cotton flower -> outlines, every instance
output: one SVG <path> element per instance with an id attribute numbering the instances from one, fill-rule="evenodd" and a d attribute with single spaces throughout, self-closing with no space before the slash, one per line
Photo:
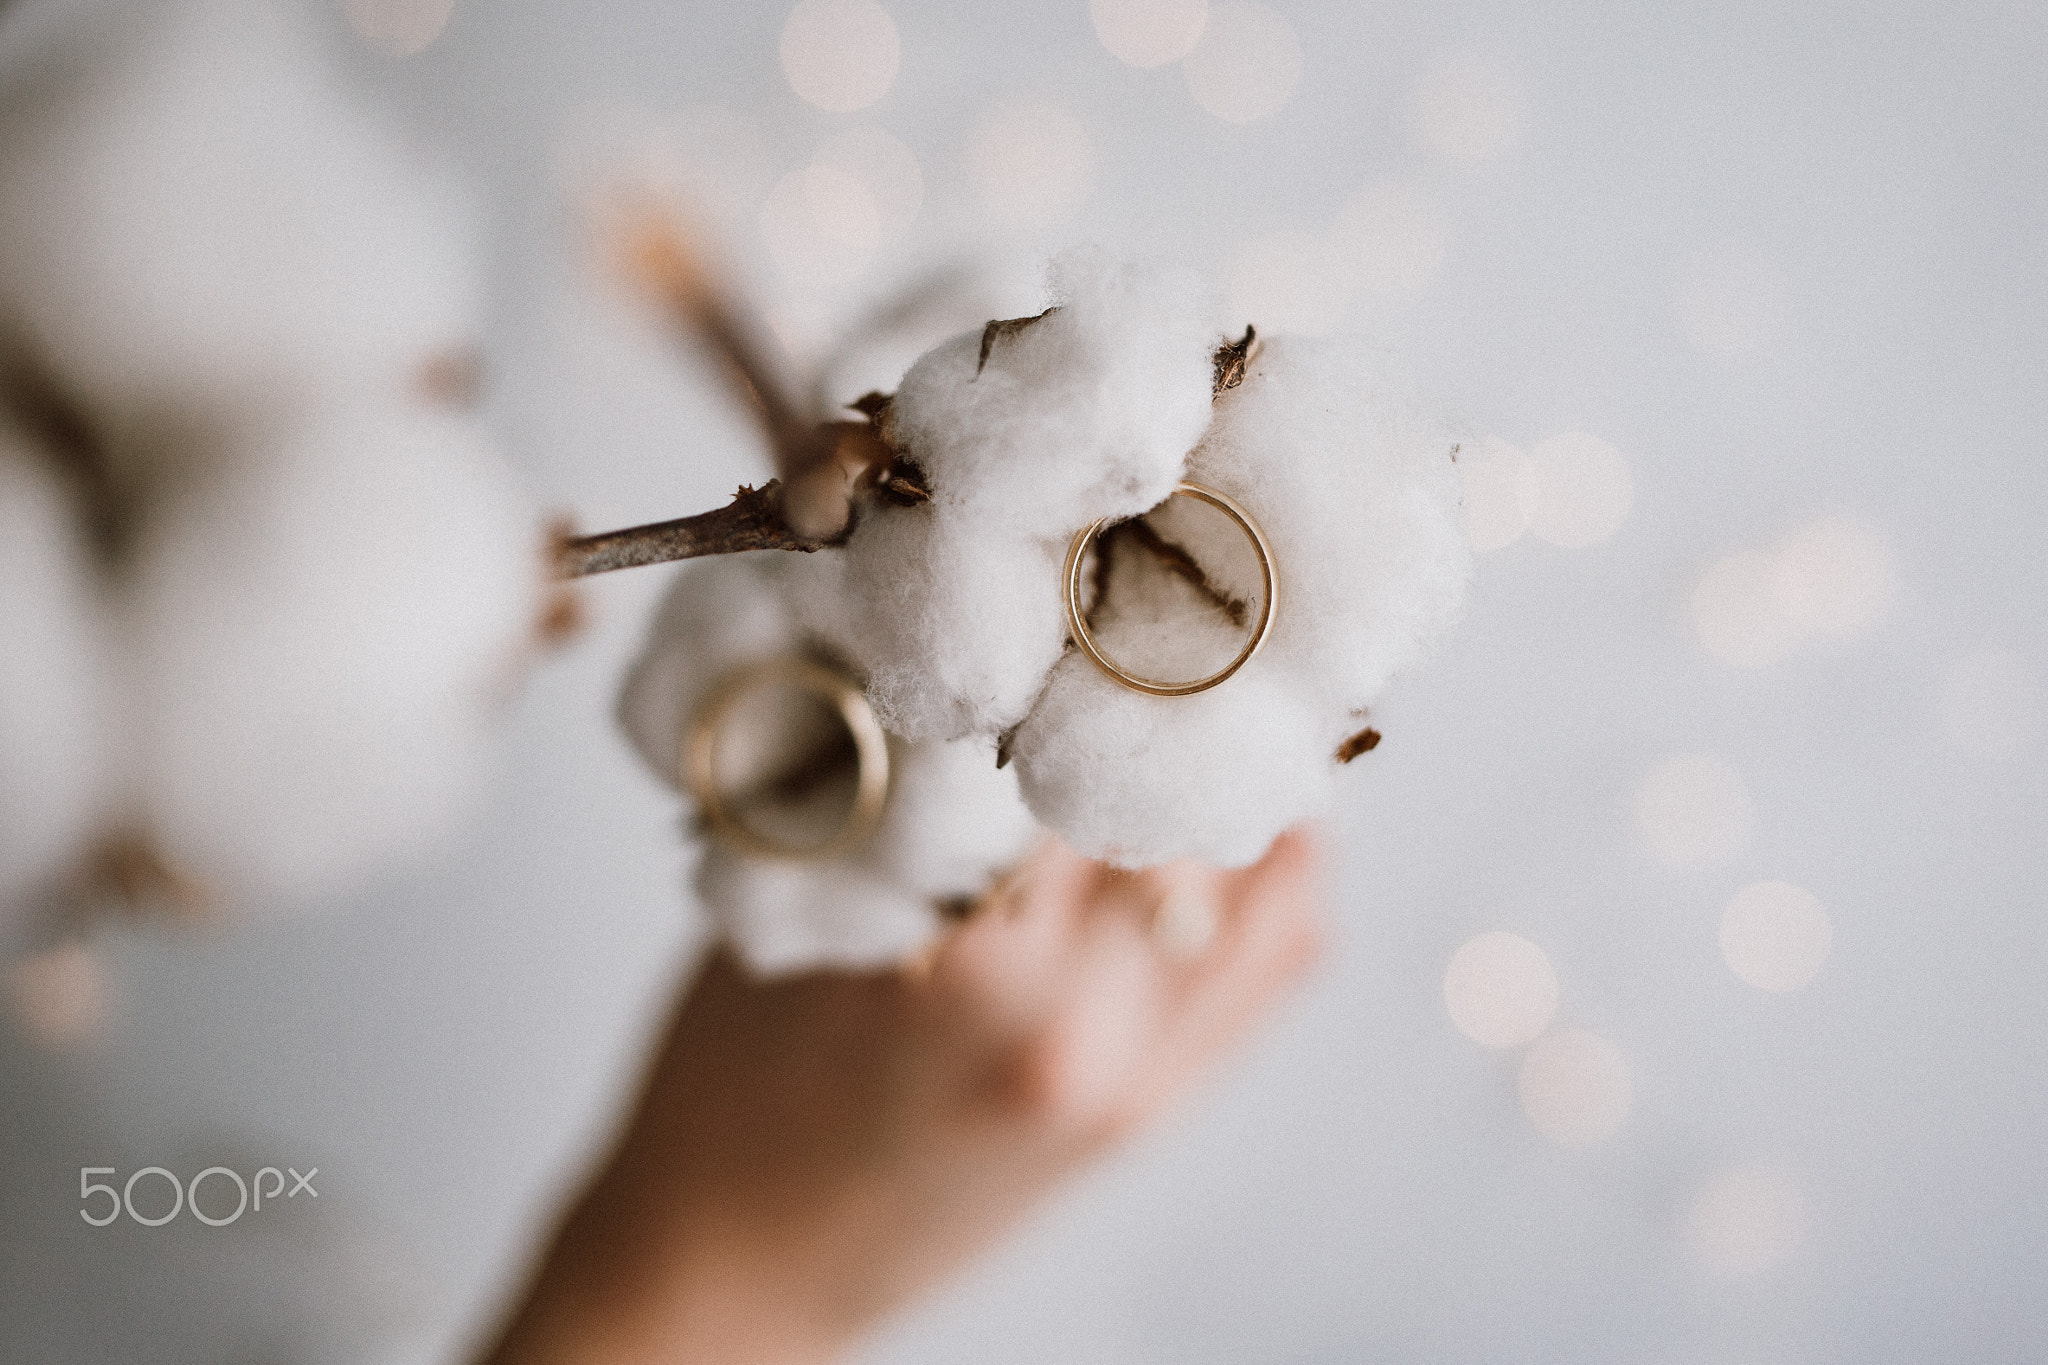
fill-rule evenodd
<path id="1" fill-rule="evenodd" d="M 1035 815 L 1081 851 L 1135 867 L 1192 855 L 1226 865 L 1255 861 L 1276 833 L 1328 804 L 1338 768 L 1335 751 L 1389 678 L 1448 630 L 1460 607 L 1471 565 L 1458 520 L 1452 427 L 1375 355 L 1352 343 L 1293 340 L 1270 343 L 1253 359 L 1241 384 L 1218 395 L 1214 422 L 1187 460 L 1187 478 L 1234 497 L 1265 532 L 1282 586 L 1271 632 L 1264 649 L 1224 684 L 1188 697 L 1158 697 L 1125 689 L 1077 651 L 1061 659 L 1011 744 L 1023 790 Z M 1237 641 L 1208 602 L 1156 594 L 1136 620 L 1106 618 L 1098 637 L 1112 657 L 1162 657 L 1178 638 L 1184 675 L 1201 675 L 1190 656 L 1206 636 L 1219 636 L 1227 660 Z M 1175 532 L 1230 596 L 1250 600 L 1257 582 L 1228 576 L 1234 561 L 1216 539 L 1238 535 L 1233 526 L 1182 520 Z"/>
<path id="2" fill-rule="evenodd" d="M 148 680 L 133 698 L 138 733 L 130 778 L 137 823 L 168 858 L 231 900 L 309 893 L 347 876 L 367 853 L 401 854 L 449 823 L 474 778 L 502 692 L 518 675 L 521 643 L 533 620 L 538 565 L 532 512 L 476 422 L 466 417 L 426 409 L 349 411 L 313 418 L 290 440 L 223 457 L 224 467 L 159 506 L 135 548 L 126 637 L 135 677 Z"/>
<path id="3" fill-rule="evenodd" d="M 1114 264 L 1090 252 L 1060 261 L 1051 279 L 1055 310 L 1035 320 L 963 334 L 934 348 L 909 369 L 887 412 L 883 437 L 912 461 L 931 497 L 919 506 L 864 506 L 843 549 L 803 567 L 814 581 L 802 597 L 805 625 L 840 650 L 867 675 L 870 699 L 890 729 L 913 739 L 999 734 L 1023 718 L 1066 642 L 1059 575 L 1069 536 L 1095 518 L 1134 516 L 1168 496 L 1210 417 L 1211 359 L 1218 330 L 1199 282 L 1184 274 Z"/>
<path id="4" fill-rule="evenodd" d="M 0 151 L 0 290 L 9 319 L 129 461 L 201 452 L 160 442 L 164 410 L 234 424 L 264 413 L 286 422 L 305 396 L 410 391 L 422 361 L 469 339 L 476 322 L 475 284 L 456 201 L 403 156 L 343 93 L 290 10 L 257 0 L 194 0 L 160 6 L 23 12 L 44 19 L 41 50 L 19 53 Z"/>
<path id="5" fill-rule="evenodd" d="M 887 468 L 853 478 L 854 515 L 838 540 L 792 535 L 777 595 L 794 624 L 777 625 L 765 593 L 703 593 L 657 630 L 662 638 L 723 658 L 719 641 L 744 625 L 775 647 L 824 651 L 852 670 L 887 727 L 915 743 L 994 744 L 999 767 L 1012 762 L 1029 813 L 1081 852 L 1132 868 L 1192 857 L 1227 866 L 1254 862 L 1279 832 L 1331 803 L 1340 766 L 1378 740 L 1363 718 L 1392 675 L 1416 662 L 1457 618 L 1471 571 L 1455 473 L 1457 428 L 1381 355 L 1352 341 L 1227 342 L 1185 278 L 1081 255 L 1055 269 L 1056 306 L 1041 316 L 995 324 L 940 344 L 912 366 L 895 396 L 870 402 Z M 629 723 L 653 735 L 655 761 L 673 764 L 679 721 L 640 715 L 629 691 Z M 731 524 L 753 528 L 769 495 L 745 493 Z M 1133 679 L 1214 684 L 1169 696 Z M 705 881 L 731 902 L 734 880 L 720 872 Z"/>
<path id="6" fill-rule="evenodd" d="M 90 844 L 223 906 L 291 899 L 340 886 L 418 845 L 447 823 L 482 756 L 487 725 L 530 655 L 545 593 L 538 521 L 467 401 L 478 315 L 472 274 L 452 203 L 346 100 L 286 9 L 203 0 L 136 11 L 24 9 L 0 110 L 0 307 L 11 327 L 0 386 L 27 426 L 44 428 L 45 467 L 62 467 L 83 495 L 68 532 L 34 551 L 44 581 L 69 573 L 64 545 L 92 544 L 91 592 L 39 588 L 45 614 L 73 601 L 109 652 L 77 697 L 106 696 L 102 767 Z M 21 679 L 0 676 L 0 708 L 52 719 L 64 654 Z"/>
<path id="7" fill-rule="evenodd" d="M 758 972 L 772 974 L 829 966 L 861 968 L 897 961 L 923 947 L 939 931 L 946 903 L 977 898 L 1022 854 L 1037 830 L 1017 793 L 1014 774 L 996 769 L 992 742 L 982 739 L 910 741 L 888 738 L 892 783 L 877 827 L 856 849 L 819 859 L 766 859 L 729 846 L 709 833 L 694 879 L 717 935 Z M 778 659 L 830 657 L 829 647 L 802 629 L 795 606 L 804 589 L 801 560 L 772 551 L 693 563 L 677 575 L 622 692 L 618 711 L 624 730 L 652 772 L 680 789 L 679 758 L 690 719 L 733 670 Z M 754 772 L 778 772 L 823 737 L 816 722 L 787 706 L 734 714 L 737 746 Z M 796 823 L 807 842 L 831 833 L 844 809 L 810 789 L 792 795 L 778 814 Z"/>

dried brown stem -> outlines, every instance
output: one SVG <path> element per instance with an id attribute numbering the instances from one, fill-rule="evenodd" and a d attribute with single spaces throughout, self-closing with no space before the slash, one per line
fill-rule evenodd
<path id="1" fill-rule="evenodd" d="M 566 540 L 558 551 L 558 573 L 566 579 L 655 563 L 759 549 L 814 551 L 833 542 L 799 536 L 789 528 L 781 512 L 782 484 L 773 480 L 759 489 L 742 486 L 727 506 L 689 517 Z"/>
<path id="2" fill-rule="evenodd" d="M 68 483 L 86 539 L 103 566 L 121 562 L 133 538 L 137 516 L 137 492 L 117 476 L 110 455 L 87 413 L 60 385 L 41 356 L 25 343 L 11 338 L 0 346 L 0 409 L 32 436 L 56 473 Z"/>
<path id="3" fill-rule="evenodd" d="M 850 405 L 869 420 L 804 425 L 780 386 L 776 369 L 750 340 L 758 328 L 711 281 L 699 254 L 672 218 L 649 211 L 635 220 L 628 255 L 637 277 L 661 299 L 675 319 L 717 353 L 761 422 L 784 477 L 757 490 L 743 488 L 730 506 L 694 516 L 575 539 L 564 543 L 558 559 L 560 576 L 568 578 L 693 557 L 768 548 L 810 551 L 841 542 L 850 529 L 853 497 L 865 490 L 898 507 L 912 507 L 930 501 L 931 488 L 909 452 L 895 450 L 881 438 L 891 396 L 871 392 Z M 1248 618 L 1248 605 L 1216 588 L 1190 553 L 1161 537 L 1140 520 L 1107 529 L 1098 547 L 1097 604 L 1106 596 L 1109 547 L 1124 527 L 1164 564 L 1242 628 Z M 1240 384 L 1259 341 L 1250 325 L 1241 339 L 1218 346 L 1213 360 L 1217 393 Z M 977 376 L 999 340 L 1017 333 L 1057 309 L 1031 317 L 990 321 L 983 330 Z"/>
<path id="4" fill-rule="evenodd" d="M 1219 346 L 1213 356 L 1213 396 L 1241 385 L 1247 371 L 1250 360 L 1255 354 L 1259 345 L 1255 327 L 1248 324 L 1243 336 L 1239 341 Z"/>
<path id="5" fill-rule="evenodd" d="M 1115 546 L 1128 538 L 1150 553 L 1161 566 L 1190 585 L 1201 596 L 1225 615 L 1235 627 L 1244 628 L 1249 618 L 1249 604 L 1228 594 L 1211 581 L 1197 560 L 1183 547 L 1163 537 L 1141 517 L 1107 527 L 1097 538 L 1093 580 L 1094 592 L 1088 615 L 1091 628 L 1108 595 L 1111 579 L 1111 563 Z"/>
<path id="6" fill-rule="evenodd" d="M 980 342 L 975 378 L 979 377 L 990 358 L 996 342 L 1014 335 L 1059 310 L 1056 306 L 1047 309 L 1037 315 L 1012 319 L 990 320 L 984 327 Z"/>
<path id="7" fill-rule="evenodd" d="M 776 363 L 763 340 L 766 330 L 749 310 L 727 295 L 715 282 L 705 255 L 672 214 L 647 206 L 633 212 L 622 242 L 627 265 L 632 274 L 660 303 L 680 329 L 698 338 L 718 357 L 734 387 L 755 414 L 773 450 L 777 471 L 786 482 L 799 478 L 830 454 L 830 445 L 817 441 L 815 425 L 786 393 L 782 366 Z"/>

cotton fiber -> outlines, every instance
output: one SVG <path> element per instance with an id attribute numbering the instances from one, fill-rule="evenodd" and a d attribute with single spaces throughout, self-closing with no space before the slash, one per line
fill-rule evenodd
<path id="1" fill-rule="evenodd" d="M 1156 697 L 1125 689 L 1076 652 L 1061 661 L 1011 744 L 1023 792 L 1036 817 L 1081 851 L 1132 867 L 1192 856 L 1227 865 L 1253 861 L 1278 832 L 1328 803 L 1342 738 L 1362 727 L 1364 709 L 1395 671 L 1415 661 L 1455 620 L 1471 570 L 1459 521 L 1453 428 L 1379 357 L 1355 343 L 1280 339 L 1257 353 L 1240 385 L 1217 396 L 1214 422 L 1187 462 L 1187 478 L 1235 498 L 1265 531 L 1281 584 L 1271 633 L 1262 652 L 1219 687 L 1187 697 Z M 1156 590 L 1147 597 L 1152 615 L 1134 626 L 1106 620 L 1098 638 L 1112 658 L 1165 658 L 1184 677 L 1201 676 L 1220 652 L 1226 663 L 1244 631 L 1227 631 L 1213 606 L 1189 597 L 1176 604 Z M 1213 517 L 1183 546 L 1212 571 L 1220 594 L 1248 604 L 1257 598 L 1256 560 L 1227 544 L 1235 529 Z"/>
<path id="2" fill-rule="evenodd" d="M 895 962 L 925 946 L 941 927 L 943 904 L 982 896 L 1000 873 L 1020 858 L 1037 830 L 1009 772 L 996 769 L 992 740 L 913 741 L 889 736 L 892 785 L 878 827 L 861 845 L 845 853 L 816 859 L 763 857 L 729 846 L 708 830 L 694 882 L 718 936 L 759 973 L 774 974 L 825 967 L 862 968 Z M 660 778 L 681 788 L 680 750 L 692 716 L 733 671 L 780 658 L 837 662 L 829 644 L 803 629 L 796 606 L 808 585 L 804 558 L 768 550 L 695 563 L 679 571 L 621 694 L 619 717 L 638 754 Z M 734 713 L 730 741 L 743 771 L 771 773 L 790 768 L 831 734 L 813 715 L 789 704 Z M 831 833 L 845 814 L 833 784 L 850 782 L 850 769 L 827 772 L 783 800 L 778 816 L 796 826 L 796 842 L 816 842 Z"/>
<path id="3" fill-rule="evenodd" d="M 534 514 L 477 424 L 465 415 L 373 407 L 307 417 L 304 433 L 246 450 L 218 450 L 210 473 L 158 506 L 134 550 L 125 632 L 137 686 L 131 796 L 136 823 L 172 861 L 231 902 L 307 894 L 407 851 L 447 824 L 475 776 L 496 711 L 524 668 L 541 575 Z"/>
<path id="4" fill-rule="evenodd" d="M 296 899 L 342 886 L 443 829 L 475 771 L 487 728 L 533 655 L 547 569 L 538 519 L 467 400 L 477 314 L 468 249 L 446 197 L 344 98 L 292 8 L 200 0 L 142 7 L 28 3 L 13 10 L 0 66 L 0 311 L 9 328 L 0 357 L 0 403 L 46 437 L 45 464 L 71 475 L 70 534 L 7 546 L 38 564 L 10 577 L 8 592 L 32 583 L 45 617 L 86 615 L 105 644 L 102 788 L 88 842 L 140 850 L 175 883 L 220 907 Z M 94 690 L 62 683 L 71 655 L 52 645 L 0 701 L 55 737 Z M 83 569 L 66 545 L 92 547 Z"/>
<path id="5" fill-rule="evenodd" d="M 931 498 L 917 507 L 865 506 L 843 550 L 803 571 L 814 581 L 804 597 L 806 626 L 830 640 L 869 677 L 871 700 L 889 728 L 913 740 L 1000 733 L 1022 718 L 1064 645 L 1058 582 L 1067 536 L 1094 518 L 1132 516 L 1166 497 L 1209 419 L 1216 317 L 1198 280 L 1173 271 L 1114 264 L 1092 251 L 1063 259 L 1051 275 L 1055 309 L 1041 317 L 969 332 L 939 345 L 912 366 L 885 415 L 884 438 L 911 461 Z"/>
<path id="6" fill-rule="evenodd" d="M 186 0 L 153 6 L 79 7 L 44 29 L 41 48 L 10 65 L 0 136 L 0 312 L 107 431 L 123 460 L 196 454 L 195 448 L 156 441 L 165 410 L 236 423 L 258 410 L 286 421 L 303 398 L 410 389 L 423 362 L 470 340 L 477 301 L 455 204 L 348 101 L 291 9 L 276 4 Z"/>

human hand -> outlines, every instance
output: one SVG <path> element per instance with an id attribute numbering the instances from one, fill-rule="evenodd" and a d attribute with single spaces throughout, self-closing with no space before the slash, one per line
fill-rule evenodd
<path id="1" fill-rule="evenodd" d="M 1290 831 L 1254 867 L 1230 873 L 1183 864 L 1122 874 L 1049 841 L 923 962 L 897 971 L 755 982 L 722 953 L 711 958 L 684 997 L 618 1145 L 557 1234 L 535 1283 L 486 1363 L 711 1361 L 732 1365 L 814 1365 L 837 1357 L 877 1321 L 975 1256 L 1068 1174 L 1157 1114 L 1248 1032 L 1313 959 L 1318 941 L 1318 856 L 1308 835 Z"/>

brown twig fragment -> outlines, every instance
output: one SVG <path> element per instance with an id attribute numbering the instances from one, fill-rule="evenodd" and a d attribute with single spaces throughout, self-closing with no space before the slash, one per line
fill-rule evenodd
<path id="1" fill-rule="evenodd" d="M 1259 346 L 1255 327 L 1248 324 L 1243 336 L 1239 341 L 1218 346 L 1213 358 L 1213 382 L 1212 395 L 1219 396 L 1224 392 L 1239 386 L 1243 382 L 1249 363 Z"/>
<path id="2" fill-rule="evenodd" d="M 106 833 L 88 852 L 82 864 L 83 884 L 87 896 L 106 899 L 130 911 L 160 910 L 189 923 L 203 922 L 217 910 L 220 900 L 214 889 L 181 869 L 145 831 L 121 827 Z"/>
<path id="3" fill-rule="evenodd" d="M 1243 629 L 1249 618 L 1249 604 L 1228 594 L 1211 581 L 1199 563 L 1188 550 L 1162 536 L 1141 517 L 1106 527 L 1097 537 L 1093 577 L 1094 592 L 1088 613 L 1090 627 L 1107 598 L 1111 580 L 1112 559 L 1116 545 L 1128 538 L 1150 553 L 1161 566 L 1190 585 L 1200 595 L 1229 619 L 1233 626 Z"/>
<path id="4" fill-rule="evenodd" d="M 1058 311 L 1057 306 L 1050 307 L 1039 314 L 1028 317 L 989 321 L 984 328 L 981 339 L 975 377 L 979 377 L 991 356 L 996 341 L 1015 335 L 1031 325 Z"/>
<path id="5" fill-rule="evenodd" d="M 773 479 L 761 488 L 741 487 L 727 506 L 689 517 L 566 540 L 558 551 L 558 573 L 567 579 L 632 567 L 704 556 L 762 549 L 777 549 L 812 552 L 833 541 L 800 536 L 789 527 L 781 512 L 783 486 Z"/>
<path id="6" fill-rule="evenodd" d="M 776 468 L 785 481 L 798 477 L 829 453 L 814 440 L 813 424 L 787 394 L 782 367 L 772 358 L 763 327 L 751 312 L 731 299 L 715 282 L 705 255 L 673 214 L 648 205 L 629 211 L 621 233 L 620 254 L 628 274 L 653 296 L 681 329 L 697 337 L 717 355 L 735 389 L 754 411 L 774 452 Z"/>
<path id="7" fill-rule="evenodd" d="M 876 491 L 885 500 L 897 506 L 907 507 L 916 506 L 929 502 L 932 497 L 925 474 L 915 463 L 902 456 L 897 456 L 877 484 Z"/>
<path id="8" fill-rule="evenodd" d="M 1370 751 L 1378 745 L 1382 737 L 1376 729 L 1368 727 L 1346 739 L 1336 750 L 1335 757 L 1337 762 L 1347 764 L 1360 755 Z"/>

